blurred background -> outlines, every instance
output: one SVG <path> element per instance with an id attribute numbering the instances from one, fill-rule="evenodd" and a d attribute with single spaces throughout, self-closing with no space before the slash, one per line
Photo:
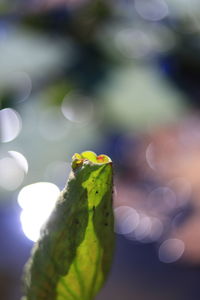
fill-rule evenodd
<path id="1" fill-rule="evenodd" d="M 113 267 L 106 285 L 96 299 L 101 300 L 147 300 L 199 300 L 200 294 L 200 129 L 200 2 L 195 0 L 22 0 L 0 0 L 0 193 L 0 300 L 19 300 L 21 295 L 21 280 L 23 267 L 30 254 L 34 242 L 38 239 L 40 227 L 48 217 L 60 191 L 64 186 L 69 173 L 72 153 L 87 150 L 108 154 L 115 163 L 115 191 L 114 196 L 115 228 L 117 244 Z"/>

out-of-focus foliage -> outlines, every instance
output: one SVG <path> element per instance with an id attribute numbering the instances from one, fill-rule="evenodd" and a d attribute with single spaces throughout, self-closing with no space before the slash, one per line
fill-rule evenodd
<path id="1" fill-rule="evenodd" d="M 132 241 L 130 253 L 134 268 L 135 291 L 128 275 L 120 276 L 120 283 L 115 281 L 115 288 L 110 287 L 109 294 L 102 294 L 103 299 L 131 299 L 135 298 L 154 299 L 193 299 L 192 291 L 198 286 L 190 286 L 190 293 L 186 290 L 190 281 L 195 285 L 196 280 L 187 280 L 189 272 L 187 268 L 180 273 L 188 284 L 184 285 L 177 280 L 180 276 L 179 269 L 175 269 L 173 262 L 188 263 L 198 265 L 200 260 L 198 243 L 199 237 L 199 145 L 199 94 L 200 63 L 199 56 L 200 26 L 200 5 L 198 0 L 112 0 L 108 1 L 70 0 L 44 0 L 42 1 L 1 1 L 0 14 L 0 99 L 1 103 L 0 118 L 0 192 L 0 212 L 18 201 L 22 210 L 20 219 L 24 234 L 31 239 L 36 239 L 40 228 L 51 209 L 51 205 L 41 201 L 41 192 L 54 203 L 58 188 L 63 188 L 69 169 L 69 161 L 72 154 L 87 149 L 110 154 L 114 161 L 116 184 L 115 204 L 116 226 L 114 231 Z M 6 263 L 7 245 L 0 261 L 1 265 Z M 173 265 L 167 269 L 159 264 L 159 260 Z M 159 269 L 151 275 L 153 260 Z M 153 247 L 153 251 L 144 254 L 139 250 Z M 166 282 L 173 277 L 177 279 L 168 288 Z M 153 259 L 149 257 L 150 253 L 157 253 Z M 143 285 L 150 287 L 145 292 Z M 27 193 L 21 193 L 25 186 Z M 149 278 L 153 279 L 151 287 Z M 36 213 L 40 207 L 40 215 Z"/>

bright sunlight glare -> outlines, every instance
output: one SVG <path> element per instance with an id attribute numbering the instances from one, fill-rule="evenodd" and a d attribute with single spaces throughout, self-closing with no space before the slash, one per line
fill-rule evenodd
<path id="1" fill-rule="evenodd" d="M 40 230 L 42 226 L 46 221 L 51 213 L 55 205 L 57 199 L 59 195 L 60 191 L 58 187 L 55 184 L 47 182 L 39 182 L 23 187 L 19 193 L 18 198 L 18 202 L 22 209 L 23 209 L 20 218 L 22 226 L 23 231 L 27 238 L 35 242 L 38 240 L 40 234 Z"/>

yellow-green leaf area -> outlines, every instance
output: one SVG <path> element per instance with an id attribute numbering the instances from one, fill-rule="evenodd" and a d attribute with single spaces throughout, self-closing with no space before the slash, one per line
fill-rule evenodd
<path id="1" fill-rule="evenodd" d="M 72 161 L 72 170 L 67 185 L 61 193 L 56 206 L 48 221 L 42 231 L 40 239 L 36 244 L 33 250 L 32 255 L 26 267 L 25 288 L 25 296 L 22 300 L 93 300 L 96 295 L 106 280 L 112 260 L 114 243 L 114 225 L 112 203 L 113 176 L 112 163 L 109 157 L 105 155 L 96 155 L 94 152 L 86 151 L 80 154 L 74 154 Z"/>
<path id="2" fill-rule="evenodd" d="M 75 169 L 78 167 L 82 166 L 84 163 L 85 161 L 86 163 L 88 162 L 91 164 L 105 164 L 110 163 L 112 162 L 110 158 L 106 155 L 102 154 L 98 155 L 95 153 L 91 151 L 85 151 L 80 154 L 79 153 L 75 153 L 72 158 L 72 168 Z"/>

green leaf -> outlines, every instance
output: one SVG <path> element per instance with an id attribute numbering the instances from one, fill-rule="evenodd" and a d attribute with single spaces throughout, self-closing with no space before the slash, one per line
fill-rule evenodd
<path id="1" fill-rule="evenodd" d="M 93 299 L 105 281 L 112 261 L 114 241 L 112 201 L 112 163 L 109 157 L 105 155 L 96 156 L 93 152 L 88 151 L 81 154 L 75 154 L 72 159 L 72 171 L 69 177 L 68 184 L 61 193 L 56 206 L 51 216 L 42 231 L 40 240 L 38 241 L 33 249 L 32 255 L 25 269 L 25 296 L 22 300 L 89 300 Z"/>

